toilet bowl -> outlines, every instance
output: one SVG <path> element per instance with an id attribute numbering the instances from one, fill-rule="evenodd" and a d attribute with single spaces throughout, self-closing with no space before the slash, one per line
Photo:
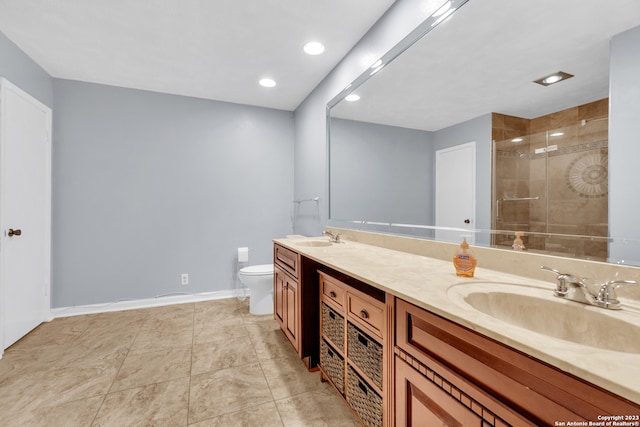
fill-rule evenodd
<path id="1" fill-rule="evenodd" d="M 256 315 L 273 314 L 273 281 L 274 269 L 273 264 L 264 264 L 245 267 L 240 270 L 238 275 L 240 280 L 250 291 L 250 313 Z"/>

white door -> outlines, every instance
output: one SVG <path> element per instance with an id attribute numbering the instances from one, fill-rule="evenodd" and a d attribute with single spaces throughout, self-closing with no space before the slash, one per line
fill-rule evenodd
<path id="1" fill-rule="evenodd" d="M 50 238 L 51 158 L 51 110 L 6 80 L 0 78 L 0 288 L 1 308 L 0 321 L 3 350 L 12 344 L 42 322 L 50 319 Z"/>
<path id="2" fill-rule="evenodd" d="M 476 175 L 475 170 L 476 146 L 475 142 L 471 142 L 436 151 L 435 204 L 435 224 L 438 228 L 435 233 L 437 240 L 452 242 L 462 242 L 462 235 L 467 236 L 467 241 L 471 244 L 475 243 L 472 231 L 475 227 L 475 203 Z"/>

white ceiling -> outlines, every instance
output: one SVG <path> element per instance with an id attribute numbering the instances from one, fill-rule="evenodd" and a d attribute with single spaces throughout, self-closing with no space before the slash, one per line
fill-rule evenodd
<path id="1" fill-rule="evenodd" d="M 532 118 L 607 97 L 609 78 L 609 44 L 613 36 L 640 24 L 640 0 L 547 0 L 525 1 L 503 0 L 470 0 L 453 15 L 356 90 L 362 100 L 351 103 L 343 101 L 330 113 L 335 117 L 434 131 L 492 112 Z M 556 71 L 564 71 L 576 76 L 547 88 L 531 82 Z"/>
<path id="2" fill-rule="evenodd" d="M 392 0 L 96 0 L 0 0 L 0 30 L 50 74 L 54 77 L 288 110 L 294 110 L 391 5 Z M 312 40 L 321 41 L 326 47 L 325 54 L 310 57 L 302 51 L 303 44 Z M 256 83 L 263 77 L 272 77 L 279 84 L 274 88 L 266 89 Z"/>

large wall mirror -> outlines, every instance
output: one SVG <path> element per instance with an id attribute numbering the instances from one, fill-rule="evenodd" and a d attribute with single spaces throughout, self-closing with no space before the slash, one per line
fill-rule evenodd
<path id="1" fill-rule="evenodd" d="M 637 73 L 616 70 L 631 66 L 640 71 L 640 3 L 636 0 L 613 0 L 606 4 L 587 4 L 581 0 L 518 2 L 510 0 L 456 0 L 444 2 L 443 15 L 430 18 L 328 104 L 329 147 L 329 225 L 458 242 L 463 234 L 475 243 L 513 250 L 514 233 L 522 232 L 525 250 L 640 266 L 640 221 L 635 221 L 634 207 L 615 209 L 623 198 L 640 199 L 636 185 L 620 177 L 623 171 L 632 178 L 636 171 L 615 163 L 610 151 L 616 150 L 616 159 L 637 157 L 639 151 L 624 153 L 621 135 L 632 131 L 640 120 L 640 100 Z M 624 94 L 625 79 L 634 84 L 635 101 L 611 103 L 614 85 Z M 561 71 L 570 75 L 556 83 L 537 81 Z M 614 53 L 611 42 L 623 35 L 624 39 Z M 612 181 L 610 171 L 616 171 L 618 179 Z M 636 146 L 640 144 L 640 136 L 634 136 Z"/>

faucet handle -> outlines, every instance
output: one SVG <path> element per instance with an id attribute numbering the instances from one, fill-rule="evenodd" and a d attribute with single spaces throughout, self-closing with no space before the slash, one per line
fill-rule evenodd
<path id="1" fill-rule="evenodd" d="M 552 272 L 559 276 L 560 275 L 564 274 L 553 268 L 545 266 L 541 266 L 541 269 Z"/>
<path id="2" fill-rule="evenodd" d="M 331 242 L 335 243 L 339 243 L 341 242 L 340 238 L 340 234 L 336 233 L 335 234 L 329 231 L 325 230 L 324 229 L 323 234 L 329 236 Z"/>
<path id="3" fill-rule="evenodd" d="M 541 266 L 541 269 L 551 272 L 556 274 L 557 284 L 556 290 L 554 292 L 555 296 L 563 297 L 568 294 L 568 288 L 566 282 L 567 274 L 563 273 L 556 269 L 549 267 L 545 266 Z"/>
<path id="4" fill-rule="evenodd" d="M 635 285 L 638 283 L 633 280 L 611 280 L 613 281 L 608 281 L 601 285 L 600 289 L 598 293 L 597 298 L 598 305 L 603 306 L 606 308 L 619 309 L 621 304 L 616 295 L 615 289 L 623 285 Z"/>
<path id="5" fill-rule="evenodd" d="M 556 278 L 558 282 L 557 287 L 554 293 L 556 296 L 565 297 L 569 292 L 567 284 L 572 284 L 586 289 L 586 283 L 588 279 L 583 277 L 577 277 L 567 273 L 563 273 L 553 268 L 545 266 L 541 266 L 541 270 L 542 269 L 556 274 Z"/>
<path id="6" fill-rule="evenodd" d="M 541 269 L 555 273 L 557 277 L 556 277 L 558 281 L 565 282 L 573 283 L 577 285 L 583 286 L 589 278 L 583 277 L 578 277 L 568 273 L 563 273 L 553 268 L 548 267 L 544 266 L 541 266 Z"/>

